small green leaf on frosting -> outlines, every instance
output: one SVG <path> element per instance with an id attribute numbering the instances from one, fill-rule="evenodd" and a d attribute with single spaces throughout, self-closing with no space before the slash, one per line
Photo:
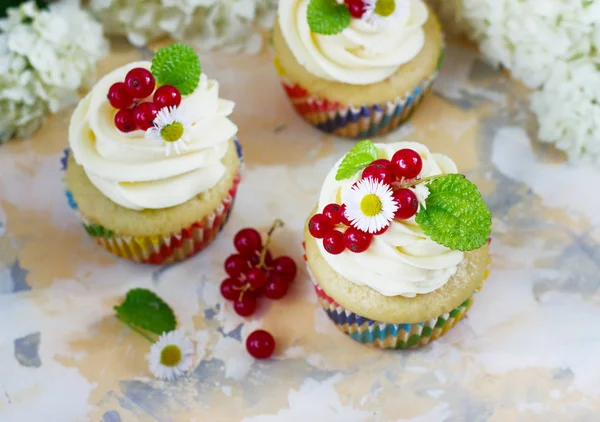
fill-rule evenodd
<path id="1" fill-rule="evenodd" d="M 192 48 L 180 43 L 176 43 L 169 46 L 159 49 L 156 53 L 152 62 L 151 72 L 159 84 L 164 85 L 173 85 L 180 91 L 181 95 L 189 95 L 195 90 L 199 83 L 201 72 L 201 68 L 199 58 Z"/>
<path id="2" fill-rule="evenodd" d="M 149 290 L 140 288 L 130 290 L 127 294 L 124 302 L 120 305 L 114 307 L 118 318 L 126 324 L 159 335 L 176 329 L 176 319 L 173 310 L 160 298 L 153 292 Z"/>
<path id="3" fill-rule="evenodd" d="M 421 207 L 416 216 L 416 221 L 425 234 L 436 242 L 453 250 L 468 251 L 477 249 L 486 244 L 491 231 L 491 213 L 475 185 L 460 174 L 448 174 L 440 177 L 431 182 L 428 186 L 430 193 L 426 200 L 426 207 Z"/>
<path id="4" fill-rule="evenodd" d="M 368 140 L 364 140 L 355 145 L 355 146 L 344 158 L 341 163 L 336 174 L 336 180 L 339 181 L 353 177 L 357 172 L 367 167 L 369 164 L 378 159 L 378 149 L 375 144 Z"/>
<path id="5" fill-rule="evenodd" d="M 334 35 L 339 33 L 349 26 L 351 17 L 348 7 L 343 4 L 339 4 L 334 0 L 310 0 L 307 10 L 307 18 L 309 26 L 312 32 L 324 35 Z"/>

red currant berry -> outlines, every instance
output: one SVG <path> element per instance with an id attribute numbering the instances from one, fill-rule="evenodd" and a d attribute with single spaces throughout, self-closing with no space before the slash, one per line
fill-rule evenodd
<path id="1" fill-rule="evenodd" d="M 387 226 L 386 226 L 380 230 L 372 234 L 375 236 L 378 236 L 383 234 L 384 233 L 389 229 L 390 225 L 389 225 Z"/>
<path id="2" fill-rule="evenodd" d="M 260 262 L 260 251 L 258 251 L 250 257 L 249 260 L 251 267 L 257 267 Z M 264 263 L 267 268 L 268 268 L 272 267 L 273 263 L 273 258 L 271 253 L 268 249 L 265 254 L 265 258 Z"/>
<path id="3" fill-rule="evenodd" d="M 423 164 L 421 157 L 417 152 L 411 149 L 401 149 L 394 154 L 391 161 L 392 167 L 391 165 L 392 170 L 397 178 L 414 179 L 420 174 Z"/>
<path id="4" fill-rule="evenodd" d="M 251 289 L 255 290 L 260 288 L 264 286 L 267 281 L 266 276 L 262 270 L 257 268 L 253 268 L 248 272 L 246 277 Z"/>
<path id="5" fill-rule="evenodd" d="M 121 109 L 129 107 L 133 104 L 133 98 L 129 95 L 127 91 L 126 86 L 123 82 L 117 82 L 110 87 L 107 97 L 109 102 L 111 106 L 117 109 Z"/>
<path id="6" fill-rule="evenodd" d="M 391 164 L 390 160 L 384 159 L 379 159 L 374 161 L 368 166 L 375 166 L 385 168 L 389 167 Z"/>
<path id="7" fill-rule="evenodd" d="M 176 87 L 169 85 L 163 85 L 156 90 L 153 96 L 153 100 L 156 105 L 160 108 L 167 107 L 176 107 L 180 105 L 181 101 L 181 95 L 179 91 Z"/>
<path id="8" fill-rule="evenodd" d="M 157 107 L 152 103 L 148 102 L 144 102 L 137 105 L 133 110 L 136 125 L 140 129 L 144 131 L 152 127 L 152 123 L 156 117 L 159 111 Z"/>
<path id="9" fill-rule="evenodd" d="M 225 299 L 233 301 L 238 300 L 239 296 L 241 292 L 241 287 L 240 283 L 236 280 L 230 278 L 223 281 L 220 286 L 220 290 L 222 295 Z"/>
<path id="10" fill-rule="evenodd" d="M 236 278 L 243 274 L 246 274 L 250 268 L 248 260 L 240 255 L 231 255 L 226 259 L 224 266 L 226 273 L 230 275 L 231 277 Z"/>
<path id="11" fill-rule="evenodd" d="M 125 133 L 130 132 L 136 130 L 136 125 L 133 111 L 130 109 L 121 109 L 115 114 L 114 121 L 115 125 L 120 131 Z"/>
<path id="12" fill-rule="evenodd" d="M 149 70 L 142 68 L 135 68 L 128 72 L 125 78 L 125 85 L 130 96 L 136 99 L 146 98 L 154 92 L 155 84 L 155 79 Z"/>
<path id="13" fill-rule="evenodd" d="M 343 233 L 338 230 L 330 230 L 323 239 L 323 245 L 326 251 L 331 254 L 336 255 L 341 253 L 345 250 L 344 237 Z"/>
<path id="14" fill-rule="evenodd" d="M 273 271 L 279 274 L 288 276 L 291 282 L 295 278 L 297 271 L 297 267 L 295 262 L 289 257 L 285 256 L 278 257 L 273 263 Z"/>
<path id="15" fill-rule="evenodd" d="M 308 224 L 309 231 L 311 235 L 315 238 L 320 239 L 324 237 L 328 232 L 332 230 L 334 225 L 331 220 L 322 214 L 315 214 L 310 220 Z"/>
<path id="16" fill-rule="evenodd" d="M 371 164 L 363 170 L 362 177 L 363 179 L 370 178 L 376 179 L 381 181 L 386 184 L 390 184 L 392 182 L 393 178 L 391 170 L 387 167 L 376 165 Z"/>
<path id="17" fill-rule="evenodd" d="M 289 282 L 282 278 L 277 276 L 279 274 L 274 274 L 270 278 L 268 283 L 265 288 L 265 296 L 270 299 L 275 300 L 281 299 L 287 294 L 289 286 Z"/>
<path id="18" fill-rule="evenodd" d="M 350 12 L 350 14 L 353 18 L 357 19 L 361 19 L 365 12 L 365 6 L 362 0 L 345 0 L 344 2 L 347 6 Z"/>
<path id="19" fill-rule="evenodd" d="M 254 255 L 262 249 L 262 240 L 261 236 L 257 230 L 250 228 L 246 228 L 239 231 L 236 235 L 234 239 L 234 245 L 237 250 L 241 255 L 246 256 L 250 256 Z"/>
<path id="20" fill-rule="evenodd" d="M 373 239 L 373 235 L 364 232 L 357 229 L 353 227 L 349 227 L 344 234 L 344 244 L 346 248 L 355 253 L 362 253 L 368 249 Z"/>
<path id="21" fill-rule="evenodd" d="M 257 302 L 256 297 L 250 294 L 244 294 L 242 300 L 234 302 L 234 310 L 238 315 L 246 317 L 252 315 L 256 311 L 257 307 Z"/>
<path id="22" fill-rule="evenodd" d="M 262 330 L 257 330 L 249 335 L 246 341 L 246 348 L 250 355 L 257 359 L 266 359 L 272 356 L 274 352 L 276 343 L 272 335 L 266 331 Z"/>
<path id="23" fill-rule="evenodd" d="M 341 223 L 342 219 L 341 212 L 341 206 L 337 204 L 333 203 L 328 205 L 324 208 L 324 209 L 322 214 L 326 217 L 335 225 Z"/>
<path id="24" fill-rule="evenodd" d="M 393 197 L 395 201 L 398 206 L 398 208 L 395 214 L 395 219 L 408 219 L 414 216 L 417 212 L 419 203 L 417 198 L 415 194 L 412 190 L 408 189 L 398 189 L 393 193 Z"/>
<path id="25" fill-rule="evenodd" d="M 344 203 L 341 207 L 340 213 L 341 217 L 341 224 L 343 224 L 347 226 L 351 226 L 351 223 L 349 219 L 347 218 L 346 213 L 346 206 Z"/>

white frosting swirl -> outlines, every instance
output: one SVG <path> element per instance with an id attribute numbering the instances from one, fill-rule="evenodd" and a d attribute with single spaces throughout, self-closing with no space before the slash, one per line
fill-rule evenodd
<path id="1" fill-rule="evenodd" d="M 307 8 L 310 0 L 280 0 L 278 11 L 279 24 L 286 41 L 297 61 L 316 77 L 356 85 L 366 85 L 382 81 L 394 74 L 401 65 L 410 61 L 421 51 L 425 41 L 425 35 L 422 27 L 428 18 L 428 10 L 422 0 L 404 0 L 405 8 L 400 0 L 396 0 L 398 10 L 394 14 L 394 24 L 377 27 L 360 19 L 352 19 L 349 27 L 335 35 L 322 35 L 310 32 L 307 17 Z"/>
<path id="2" fill-rule="evenodd" d="M 375 236 L 369 249 L 362 253 L 354 253 L 347 250 L 338 255 L 332 255 L 325 251 L 321 241 L 317 241 L 318 248 L 326 262 L 338 273 L 355 284 L 368 286 L 386 296 L 397 296 L 414 297 L 418 294 L 425 294 L 442 287 L 457 270 L 457 266 L 464 258 L 463 252 L 451 250 L 435 242 L 425 235 L 416 223 L 414 217 L 407 220 L 394 220 L 387 231 L 381 235 Z M 424 177 L 458 172 L 456 166 L 450 158 L 440 154 L 432 154 L 424 144 L 409 142 L 401 142 L 390 144 L 377 144 L 381 156 L 390 159 L 395 152 L 404 148 L 412 149 L 419 153 L 423 161 L 423 168 L 420 176 Z M 353 184 L 360 179 L 361 172 L 351 179 L 336 181 L 335 176 L 341 159 L 327 176 L 321 191 L 318 207 L 321 211 L 328 203 L 344 202 Z"/>
<path id="3" fill-rule="evenodd" d="M 115 109 L 108 103 L 107 94 L 112 83 L 123 81 L 129 70 L 138 67 L 150 69 L 151 63 L 146 61 L 128 64 L 108 74 L 97 83 L 93 89 L 79 104 L 72 117 L 69 132 L 69 144 L 76 162 L 83 167 L 90 181 L 106 196 L 118 205 L 134 210 L 166 208 L 181 204 L 214 186 L 227 171 L 221 161 L 227 151 L 230 139 L 237 133 L 237 127 L 227 118 L 233 110 L 234 102 L 219 99 L 217 82 L 202 75 L 199 85 L 193 93 L 183 97 L 180 107 L 184 107 L 191 112 L 193 123 L 186 138 L 192 140 L 187 143 L 189 150 L 179 155 L 165 156 L 165 147 L 146 139 L 144 131 L 138 130 L 128 133 L 119 132 L 114 123 Z"/>

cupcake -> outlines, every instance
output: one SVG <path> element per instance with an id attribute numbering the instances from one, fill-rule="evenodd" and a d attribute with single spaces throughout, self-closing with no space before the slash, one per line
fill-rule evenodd
<path id="1" fill-rule="evenodd" d="M 71 207 L 76 210 L 86 231 L 106 250 L 120 257 L 140 262 L 159 264 L 182 260 L 202 250 L 216 237 L 228 219 L 240 180 L 241 150 L 236 138 L 237 128 L 228 118 L 235 104 L 219 98 L 219 85 L 201 72 L 199 59 L 192 49 L 182 44 L 175 44 L 158 50 L 152 62 L 140 61 L 123 66 L 106 75 L 78 105 L 72 116 L 69 131 L 70 152 L 64 161 L 67 195 Z"/>
<path id="2" fill-rule="evenodd" d="M 421 0 L 348 0 L 344 2 L 333 0 L 280 0 L 273 35 L 273 46 L 276 66 L 287 94 L 297 112 L 307 121 L 321 130 L 344 137 L 362 139 L 387 133 L 408 119 L 437 76 L 443 55 L 443 37 L 438 19 L 430 8 Z"/>
<path id="3" fill-rule="evenodd" d="M 311 215 L 305 229 L 305 243 L 307 266 L 321 304 L 329 317 L 340 330 L 359 342 L 381 348 L 402 349 L 424 345 L 444 334 L 464 316 L 487 275 L 489 261 L 488 242 L 491 226 L 491 214 L 475 185 L 459 174 L 453 161 L 444 155 L 432 153 L 423 144 L 410 142 L 379 144 L 363 141 L 338 162 L 326 177 L 315 212 Z"/>

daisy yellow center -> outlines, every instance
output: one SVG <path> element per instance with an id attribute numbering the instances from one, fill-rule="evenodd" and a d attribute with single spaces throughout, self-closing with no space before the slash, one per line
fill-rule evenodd
<path id="1" fill-rule="evenodd" d="M 372 217 L 378 215 L 382 210 L 383 206 L 382 202 L 378 196 L 374 194 L 366 194 L 362 199 L 360 203 L 360 207 L 361 211 L 364 215 L 368 217 Z"/>
<path id="2" fill-rule="evenodd" d="M 393 14 L 395 10 L 396 6 L 395 4 L 395 0 L 378 0 L 375 7 L 375 13 L 380 16 L 387 17 Z"/>
<path id="3" fill-rule="evenodd" d="M 182 353 L 180 348 L 176 345 L 167 345 L 161 352 L 160 361 L 162 365 L 170 367 L 177 366 L 175 365 L 179 364 L 182 358 Z"/>
<path id="4" fill-rule="evenodd" d="M 174 122 L 167 125 L 162 128 L 160 132 L 162 138 L 167 142 L 175 142 L 179 140 L 182 136 L 184 132 L 184 126 L 179 122 Z"/>

